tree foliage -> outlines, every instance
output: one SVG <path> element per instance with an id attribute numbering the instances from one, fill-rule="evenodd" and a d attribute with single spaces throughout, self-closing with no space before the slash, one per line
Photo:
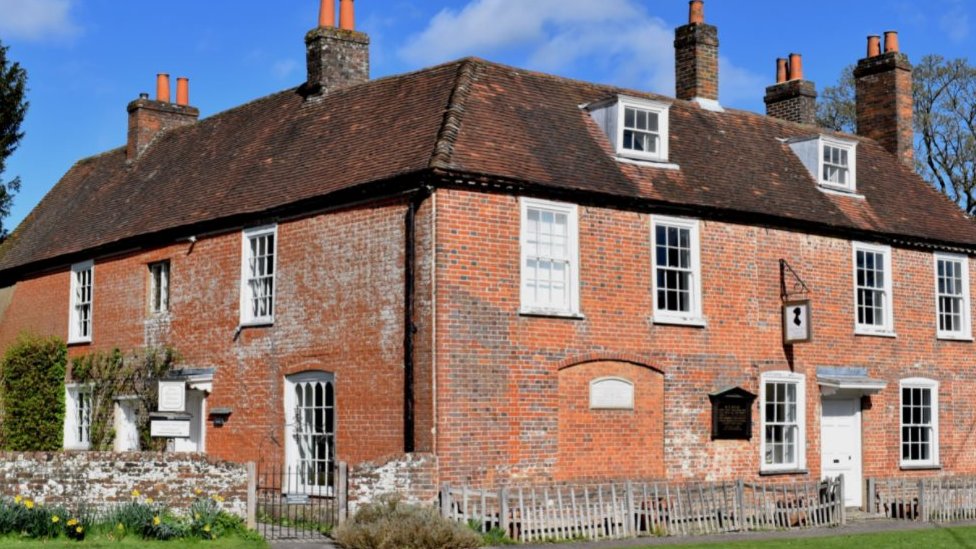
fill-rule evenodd
<path id="1" fill-rule="evenodd" d="M 947 60 L 938 55 L 930 55 L 923 58 L 914 68 L 914 112 L 916 169 L 920 175 L 962 207 L 970 215 L 976 214 L 976 69 L 964 59 Z M 852 132 L 856 129 L 855 86 L 852 66 L 844 68 L 838 85 L 824 89 L 818 107 L 818 123 L 824 127 L 840 131 Z"/>
<path id="2" fill-rule="evenodd" d="M 24 335 L 5 352 L 2 365 L 3 383 L 3 421 L 4 449 L 16 451 L 59 451 L 63 445 L 65 405 L 65 392 L 64 383 L 67 358 L 67 348 L 64 342 L 57 338 L 44 338 Z"/>
<path id="3" fill-rule="evenodd" d="M 8 48 L 0 41 L 0 177 L 4 173 L 6 160 L 16 149 L 23 135 L 20 127 L 24 119 L 29 104 L 26 97 L 27 72 L 17 63 L 7 59 Z M 3 225 L 3 220 L 9 215 L 14 195 L 20 188 L 19 176 L 5 182 L 0 178 L 0 239 L 7 235 L 8 228 Z"/>

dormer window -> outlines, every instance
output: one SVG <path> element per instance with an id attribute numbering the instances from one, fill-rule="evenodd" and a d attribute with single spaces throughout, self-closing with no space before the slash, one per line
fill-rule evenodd
<path id="1" fill-rule="evenodd" d="M 857 142 L 826 136 L 818 136 L 813 138 L 789 141 L 790 146 L 810 172 L 823 190 L 851 193 L 856 192 L 856 149 Z"/>
<path id="2" fill-rule="evenodd" d="M 668 129 L 669 125 L 668 112 L 671 104 L 652 100 L 621 95 L 611 100 L 588 106 L 593 117 L 609 137 L 618 158 L 661 163 L 668 162 Z"/>

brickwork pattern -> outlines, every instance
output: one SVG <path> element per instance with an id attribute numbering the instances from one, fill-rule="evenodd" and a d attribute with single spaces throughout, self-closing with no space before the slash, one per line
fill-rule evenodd
<path id="1" fill-rule="evenodd" d="M 793 80 L 767 87 L 764 100 L 766 105 L 766 115 L 796 123 L 812 125 L 816 124 L 816 103 L 817 95 L 813 82 L 802 80 Z"/>
<path id="2" fill-rule="evenodd" d="M 914 169 L 913 90 L 912 67 L 906 56 L 898 52 L 888 52 L 875 57 L 860 60 L 854 70 L 855 81 L 857 129 L 858 134 L 877 140 L 883 147 L 909 167 Z"/>
<path id="3" fill-rule="evenodd" d="M 841 239 L 710 221 L 701 222 L 704 328 L 657 324 L 652 315 L 650 215 L 581 205 L 579 218 L 582 319 L 519 316 L 519 198 L 446 189 L 438 192 L 437 275 L 437 336 L 438 452 L 442 481 L 495 487 L 501 479 L 551 482 L 584 465 L 562 466 L 573 459 L 573 435 L 562 432 L 564 419 L 582 404 L 563 397 L 572 384 L 560 368 L 585 361 L 601 360 L 585 376 L 614 375 L 623 360 L 635 360 L 663 373 L 663 457 L 652 451 L 642 456 L 649 461 L 661 460 L 666 478 L 716 480 L 759 477 L 761 428 L 759 400 L 754 404 L 752 440 L 711 440 L 710 392 L 735 385 L 759 395 L 762 371 L 794 371 L 806 376 L 806 466 L 800 477 L 820 477 L 820 396 L 816 379 L 817 366 L 858 366 L 889 385 L 879 394 L 863 400 L 863 475 L 899 474 L 899 379 L 921 376 L 940 380 L 940 443 L 943 472 L 966 473 L 976 471 L 976 461 L 967 450 L 976 415 L 969 404 L 976 396 L 976 376 L 968 369 L 973 342 L 937 341 L 932 253 L 893 248 L 895 338 L 854 335 L 853 277 L 851 243 Z M 812 290 L 814 341 L 789 347 L 782 345 L 779 259 L 786 259 Z M 618 424 L 603 422 L 603 478 L 656 474 L 629 460 L 633 451 L 622 436 L 613 441 Z"/>
<path id="4" fill-rule="evenodd" d="M 308 77 L 308 84 L 313 87 L 317 87 L 322 94 L 350 85 L 366 82 L 369 78 L 369 35 L 356 31 L 329 27 L 314 29 L 305 36 Z"/>
<path id="5" fill-rule="evenodd" d="M 690 24 L 676 28 L 674 41 L 675 55 L 676 98 L 686 100 L 697 98 L 718 100 L 719 82 L 718 51 L 718 27 L 706 24 Z"/>
<path id="6" fill-rule="evenodd" d="M 436 456 L 428 453 L 415 453 L 361 463 L 349 469 L 349 496 L 350 514 L 354 513 L 356 505 L 372 501 L 380 495 L 397 494 L 409 503 L 431 505 L 437 500 L 439 488 Z"/>

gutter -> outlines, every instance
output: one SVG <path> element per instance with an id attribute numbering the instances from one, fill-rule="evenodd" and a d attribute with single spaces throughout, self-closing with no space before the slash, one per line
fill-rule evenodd
<path id="1" fill-rule="evenodd" d="M 404 327 L 403 331 L 404 401 L 404 453 L 411 453 L 415 451 L 414 378 L 414 343 L 417 329 L 414 319 L 415 308 L 414 303 L 416 290 L 415 286 L 416 274 L 415 260 L 416 256 L 416 213 L 426 199 L 431 195 L 432 187 L 424 186 L 413 195 L 408 203 L 405 220 L 404 287 Z"/>

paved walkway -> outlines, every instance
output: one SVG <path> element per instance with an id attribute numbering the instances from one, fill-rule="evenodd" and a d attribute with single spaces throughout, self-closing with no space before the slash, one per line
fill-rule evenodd
<path id="1" fill-rule="evenodd" d="M 699 536 L 649 537 L 612 541 L 546 544 L 530 544 L 504 547 L 503 549 L 609 549 L 648 546 L 660 546 L 705 543 L 723 543 L 752 540 L 785 540 L 801 538 L 811 538 L 881 532 L 939 529 L 952 526 L 976 526 L 976 521 L 968 521 L 944 524 L 878 519 L 857 520 L 841 527 L 800 529 L 789 531 L 751 532 Z M 309 540 L 307 541 L 276 541 L 271 543 L 272 549 L 337 549 L 336 545 L 330 541 Z"/>

